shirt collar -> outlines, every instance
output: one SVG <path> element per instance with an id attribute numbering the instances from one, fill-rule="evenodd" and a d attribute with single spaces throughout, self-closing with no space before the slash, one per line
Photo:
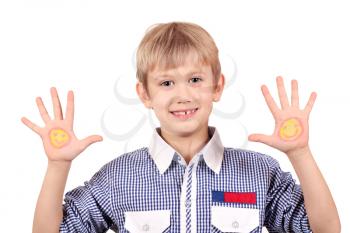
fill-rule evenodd
<path id="1" fill-rule="evenodd" d="M 156 127 L 154 131 L 150 142 L 149 149 L 150 154 L 161 174 L 165 172 L 170 165 L 172 161 L 176 156 L 176 154 L 180 154 L 175 149 L 165 142 L 163 138 L 159 135 L 160 131 L 160 127 Z M 204 160 L 208 167 L 212 170 L 217 174 L 220 172 L 221 165 L 223 158 L 224 148 L 221 141 L 218 130 L 214 127 L 208 126 L 209 135 L 210 139 L 207 143 L 197 154 L 203 154 Z"/>

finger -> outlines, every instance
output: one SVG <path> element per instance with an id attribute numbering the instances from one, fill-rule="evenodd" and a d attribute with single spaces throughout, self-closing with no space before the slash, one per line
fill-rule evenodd
<path id="1" fill-rule="evenodd" d="M 63 119 L 61 105 L 57 92 L 56 88 L 54 87 L 53 86 L 50 90 L 53 103 L 53 107 L 55 119 L 61 120 Z"/>
<path id="2" fill-rule="evenodd" d="M 279 75 L 276 79 L 277 86 L 278 90 L 278 94 L 280 99 L 281 107 L 283 109 L 287 108 L 289 105 L 288 99 L 284 85 L 283 80 L 284 79 L 280 76 Z"/>
<path id="3" fill-rule="evenodd" d="M 307 104 L 304 109 L 304 110 L 308 115 L 311 111 L 317 96 L 316 92 L 312 92 L 310 96 Z"/>
<path id="4" fill-rule="evenodd" d="M 279 109 L 276 103 L 272 97 L 268 89 L 265 85 L 262 85 L 261 88 L 263 95 L 268 106 L 273 116 L 276 117 L 278 114 Z"/>
<path id="5" fill-rule="evenodd" d="M 250 141 L 259 142 L 266 144 L 270 146 L 272 146 L 273 142 L 272 144 L 272 137 L 268 135 L 262 134 L 252 134 L 248 136 L 248 140 Z"/>
<path id="6" fill-rule="evenodd" d="M 51 119 L 45 107 L 41 98 L 39 97 L 36 98 L 36 103 L 38 107 L 40 114 L 44 122 L 47 123 L 50 121 L 51 121 Z"/>
<path id="7" fill-rule="evenodd" d="M 97 135 L 91 135 L 93 136 L 89 136 L 84 139 L 80 141 L 80 145 L 82 149 L 83 150 L 84 150 L 93 143 L 98 142 L 103 140 L 103 138 L 101 136 Z"/>
<path id="8" fill-rule="evenodd" d="M 298 88 L 298 84 L 297 80 L 292 80 L 292 86 L 291 101 L 291 105 L 295 107 L 299 108 L 299 101 Z"/>
<path id="9" fill-rule="evenodd" d="M 67 100 L 66 115 L 65 119 L 66 119 L 71 129 L 73 129 L 74 113 L 74 95 L 73 91 L 69 91 L 67 96 Z"/>
<path id="10" fill-rule="evenodd" d="M 28 127 L 33 130 L 33 131 L 39 135 L 40 135 L 40 127 L 35 124 L 29 120 L 25 117 L 22 117 L 21 119 L 22 123 L 23 123 Z"/>

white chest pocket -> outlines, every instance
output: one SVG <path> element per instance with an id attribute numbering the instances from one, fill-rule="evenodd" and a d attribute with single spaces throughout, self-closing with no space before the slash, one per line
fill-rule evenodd
<path id="1" fill-rule="evenodd" d="M 259 226 L 259 209 L 237 208 L 231 207 L 215 206 L 211 206 L 212 214 L 212 224 L 222 232 L 233 232 L 246 233 L 252 231 Z"/>
<path id="2" fill-rule="evenodd" d="M 170 210 L 156 210 L 152 211 L 137 211 L 125 212 L 125 227 L 129 232 L 134 233 L 161 233 L 165 231 L 170 225 Z"/>

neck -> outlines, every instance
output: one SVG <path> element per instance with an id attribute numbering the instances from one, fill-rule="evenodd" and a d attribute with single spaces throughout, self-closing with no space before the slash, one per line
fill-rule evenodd
<path id="1" fill-rule="evenodd" d="M 187 163 L 188 164 L 191 160 L 206 144 L 209 140 L 208 127 L 204 127 L 201 130 L 192 134 L 184 135 L 177 135 L 170 133 L 162 128 L 160 136 L 171 146 L 179 153 L 181 154 Z"/>

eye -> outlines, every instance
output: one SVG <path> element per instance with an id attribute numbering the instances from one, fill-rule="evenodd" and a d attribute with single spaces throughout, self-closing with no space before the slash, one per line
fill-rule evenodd
<path id="1" fill-rule="evenodd" d="M 170 86 L 170 83 L 173 81 L 165 81 L 160 84 L 162 86 Z"/>
<path id="2" fill-rule="evenodd" d="M 197 82 L 202 81 L 202 78 L 198 76 L 194 76 L 190 79 L 192 80 L 196 83 Z"/>

